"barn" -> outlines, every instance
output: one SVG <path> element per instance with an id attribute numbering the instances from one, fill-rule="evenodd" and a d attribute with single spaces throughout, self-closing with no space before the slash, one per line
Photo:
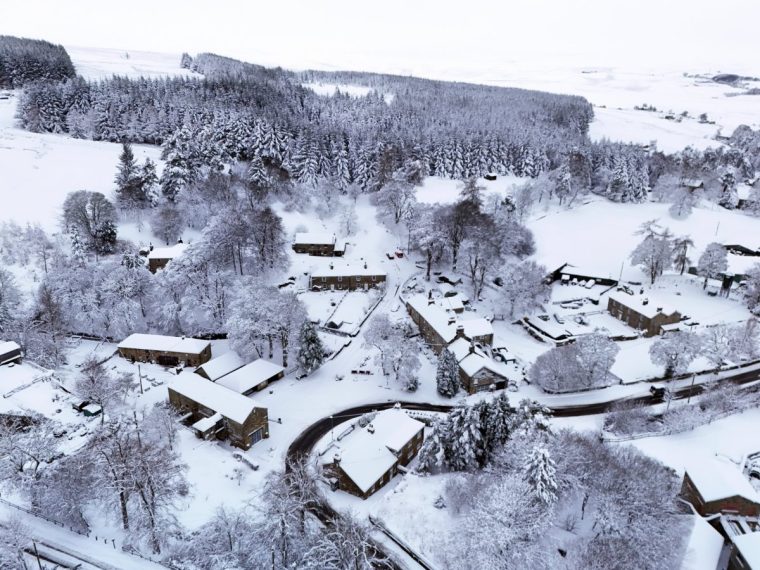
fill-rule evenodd
<path id="1" fill-rule="evenodd" d="M 197 367 L 211 360 L 211 347 L 209 341 L 192 338 L 136 333 L 123 340 L 118 346 L 118 351 L 121 356 L 132 361 L 151 362 L 166 366 L 176 366 L 180 364 Z"/>
<path id="2" fill-rule="evenodd" d="M 169 402 L 179 413 L 183 414 L 183 421 L 193 429 L 198 437 L 205 439 L 226 439 L 234 446 L 247 450 L 258 441 L 269 437 L 268 424 L 268 409 L 257 406 L 255 401 L 215 383 L 207 380 L 192 372 L 182 372 L 168 389 Z"/>
<path id="3" fill-rule="evenodd" d="M 264 359 L 258 359 L 218 379 L 216 383 L 240 394 L 247 395 L 251 394 L 256 391 L 262 390 L 272 382 L 282 378 L 286 369 L 279 365 Z"/>
<path id="4" fill-rule="evenodd" d="M 242 367 L 247 363 L 234 351 L 230 351 L 220 356 L 212 359 L 198 367 L 194 372 L 207 379 L 214 382 L 218 380 L 222 377 Z"/>

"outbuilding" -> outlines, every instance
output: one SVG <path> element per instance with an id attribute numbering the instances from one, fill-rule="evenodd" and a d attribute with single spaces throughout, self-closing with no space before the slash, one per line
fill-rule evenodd
<path id="1" fill-rule="evenodd" d="M 21 347 L 16 342 L 10 341 L 0 342 L 0 365 L 12 363 L 21 363 L 23 357 Z"/>
<path id="2" fill-rule="evenodd" d="M 257 359 L 255 361 L 243 366 L 232 372 L 219 378 L 216 382 L 220 385 L 225 387 L 239 394 L 248 395 L 256 391 L 262 390 L 272 382 L 284 377 L 285 369 L 279 365 L 264 359 Z"/>
<path id="3" fill-rule="evenodd" d="M 123 340 L 118 346 L 119 354 L 123 357 L 134 361 L 151 362 L 166 366 L 176 366 L 180 364 L 197 367 L 211 360 L 211 347 L 209 341 L 192 338 L 136 333 Z"/>
<path id="4" fill-rule="evenodd" d="M 183 420 L 203 439 L 228 439 L 231 445 L 247 450 L 258 441 L 269 437 L 268 424 L 268 409 L 257 406 L 255 401 L 216 383 L 207 380 L 192 372 L 183 372 L 177 376 L 172 385 L 168 387 L 169 403 L 184 416 Z"/>
<path id="5" fill-rule="evenodd" d="M 148 267 L 151 272 L 155 274 L 158 269 L 163 269 L 169 262 L 183 254 L 189 245 L 181 242 L 173 246 L 161 247 L 152 249 L 148 254 Z"/>

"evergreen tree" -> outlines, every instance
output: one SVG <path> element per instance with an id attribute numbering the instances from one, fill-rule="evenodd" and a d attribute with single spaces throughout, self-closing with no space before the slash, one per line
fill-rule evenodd
<path id="1" fill-rule="evenodd" d="M 310 320 L 306 319 L 302 326 L 300 334 L 299 350 L 297 359 L 301 368 L 306 374 L 310 373 L 321 365 L 324 359 L 324 348 L 322 342 L 314 325 Z"/>
<path id="2" fill-rule="evenodd" d="M 144 163 L 141 168 L 139 173 L 141 192 L 141 198 L 147 205 L 154 206 L 157 204 L 159 196 L 158 189 L 158 178 L 155 164 L 150 158 L 146 158 Z"/>
<path id="3" fill-rule="evenodd" d="M 449 431 L 450 437 L 446 458 L 449 467 L 455 471 L 469 471 L 474 470 L 482 466 L 486 455 L 485 446 L 479 412 L 473 406 L 463 406 L 453 410 L 449 416 L 450 427 Z"/>
<path id="4" fill-rule="evenodd" d="M 83 267 L 86 263 L 86 259 L 85 246 L 82 241 L 78 230 L 76 227 L 72 227 L 69 232 L 71 249 L 71 258 L 75 266 Z"/>
<path id="5" fill-rule="evenodd" d="M 142 189 L 142 181 L 138 167 L 130 144 L 125 142 L 122 147 L 122 151 L 119 157 L 119 163 L 115 180 L 116 186 L 116 195 L 119 202 L 122 206 L 135 206 L 143 202 Z"/>
<path id="6" fill-rule="evenodd" d="M 445 444 L 449 437 L 449 423 L 448 418 L 435 421 L 429 433 L 425 438 L 418 455 L 418 468 L 421 472 L 430 473 L 434 472 L 444 466 L 446 445 Z"/>
<path id="7" fill-rule="evenodd" d="M 524 478 L 531 487 L 537 499 L 547 505 L 553 504 L 557 499 L 558 486 L 556 478 L 556 466 L 548 450 L 544 447 L 540 446 L 533 449 L 526 462 L 524 469 Z"/>
<path id="8" fill-rule="evenodd" d="M 105 220 L 96 227 L 94 241 L 93 245 L 97 254 L 102 255 L 113 253 L 115 250 L 117 239 L 117 229 L 115 224 L 110 220 Z"/>
<path id="9" fill-rule="evenodd" d="M 460 383 L 459 372 L 459 367 L 455 355 L 445 347 L 439 356 L 437 367 L 436 377 L 438 393 L 445 397 L 453 397 L 458 392 Z"/>

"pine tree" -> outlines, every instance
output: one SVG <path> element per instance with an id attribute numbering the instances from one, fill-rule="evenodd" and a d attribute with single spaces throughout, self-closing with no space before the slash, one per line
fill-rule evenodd
<path id="1" fill-rule="evenodd" d="M 158 190 L 158 178 L 155 164 L 150 158 L 146 158 L 144 163 L 140 170 L 139 176 L 140 182 L 141 198 L 147 205 L 154 206 L 157 204 L 159 195 Z"/>
<path id="2" fill-rule="evenodd" d="M 304 321 L 300 334 L 300 346 L 298 356 L 298 362 L 301 368 L 306 374 L 310 373 L 321 365 L 324 359 L 324 347 L 315 327 L 309 319 Z"/>
<path id="3" fill-rule="evenodd" d="M 450 428 L 450 437 L 446 461 L 450 469 L 457 471 L 469 471 L 474 470 L 482 466 L 486 455 L 479 412 L 473 406 L 463 406 L 452 411 L 449 416 Z"/>
<path id="4" fill-rule="evenodd" d="M 483 426 L 486 445 L 489 452 L 494 451 L 497 447 L 506 443 L 512 432 L 515 421 L 515 413 L 509 402 L 507 395 L 503 393 L 491 400 L 485 412 L 485 416 L 480 419 Z"/>
<path id="5" fill-rule="evenodd" d="M 459 372 L 459 367 L 455 355 L 445 347 L 439 356 L 436 375 L 437 387 L 438 393 L 445 397 L 453 397 L 458 392 L 460 383 Z"/>
<path id="6" fill-rule="evenodd" d="M 446 419 L 436 421 L 433 425 L 429 433 L 425 438 L 418 455 L 418 470 L 425 473 L 431 473 L 444 466 L 444 459 L 445 451 L 444 442 L 448 440 L 449 434 L 448 416 Z"/>
<path id="7" fill-rule="evenodd" d="M 557 499 L 558 486 L 556 478 L 556 466 L 547 448 L 538 446 L 533 449 L 526 462 L 524 469 L 524 478 L 532 488 L 537 499 L 547 505 L 553 504 Z"/>
<path id="8" fill-rule="evenodd" d="M 73 262 L 76 266 L 83 267 L 86 263 L 86 258 L 85 247 L 82 241 L 77 228 L 73 226 L 70 231 L 71 251 L 71 257 Z"/>
<path id="9" fill-rule="evenodd" d="M 120 155 L 117 173 L 115 180 L 116 186 L 116 195 L 119 202 L 124 206 L 134 206 L 143 205 L 145 201 L 143 190 L 141 171 L 138 167 L 130 144 L 125 142 Z"/>

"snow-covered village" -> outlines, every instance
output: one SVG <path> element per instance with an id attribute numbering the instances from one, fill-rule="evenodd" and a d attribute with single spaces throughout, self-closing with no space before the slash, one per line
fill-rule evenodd
<path id="1" fill-rule="evenodd" d="M 643 4 L 623 31 L 616 8 L 602 1 L 475 2 L 463 16 L 460 5 L 390 2 L 384 11 L 343 0 L 238 6 L 202 1 L 124 4 L 30 0 L 0 6 L 0 570 L 162 570 L 760 570 L 760 64 L 760 36 L 742 27 L 760 20 L 760 8 L 746 2 Z"/>

